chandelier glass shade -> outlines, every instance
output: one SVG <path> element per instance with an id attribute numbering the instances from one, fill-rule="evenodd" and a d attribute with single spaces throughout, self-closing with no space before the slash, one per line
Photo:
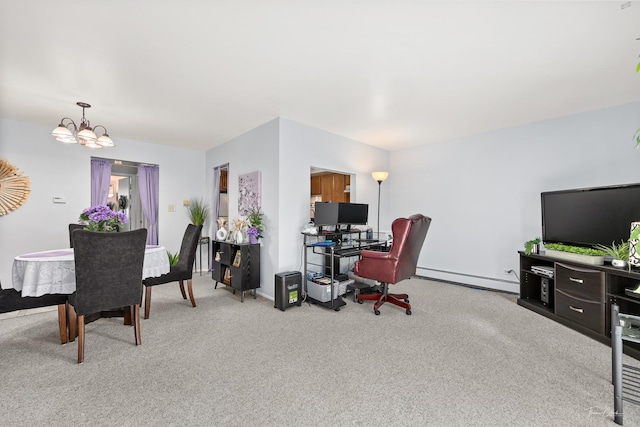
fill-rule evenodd
<path id="1" fill-rule="evenodd" d="M 75 103 L 82 108 L 82 116 L 79 127 L 72 119 L 66 117 L 62 118 L 59 125 L 55 128 L 51 134 L 57 141 L 69 144 L 74 144 L 78 143 L 88 148 L 99 149 L 105 147 L 114 147 L 115 145 L 109 136 L 105 127 L 101 125 L 97 125 L 92 128 L 89 121 L 85 117 L 85 108 L 90 108 L 92 105 L 82 102 Z M 100 127 L 103 131 L 99 138 L 95 132 Z"/>

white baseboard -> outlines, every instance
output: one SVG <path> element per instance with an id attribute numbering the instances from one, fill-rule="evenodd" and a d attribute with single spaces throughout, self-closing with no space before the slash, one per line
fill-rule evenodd
<path id="1" fill-rule="evenodd" d="M 507 280 L 473 275 L 422 268 L 417 268 L 416 273 L 420 276 L 429 279 L 429 278 L 468 285 L 482 288 L 493 289 L 512 293 L 519 294 L 520 290 L 519 282 L 512 280 Z"/>

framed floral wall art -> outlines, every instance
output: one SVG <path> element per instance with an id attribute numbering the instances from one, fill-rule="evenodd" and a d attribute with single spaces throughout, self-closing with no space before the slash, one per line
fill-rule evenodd
<path id="1" fill-rule="evenodd" d="M 252 208 L 257 208 L 261 207 L 261 193 L 260 172 L 256 171 L 247 174 L 239 175 L 239 187 L 238 210 L 239 215 L 247 215 Z"/>

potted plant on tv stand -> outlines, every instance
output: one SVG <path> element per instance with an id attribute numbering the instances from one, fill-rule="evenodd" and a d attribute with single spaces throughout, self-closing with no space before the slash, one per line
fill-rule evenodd
<path id="1" fill-rule="evenodd" d="M 593 248 L 573 246 L 555 243 L 545 243 L 545 255 L 551 257 L 592 265 L 604 265 L 604 254 L 602 250 Z"/>
<path id="2" fill-rule="evenodd" d="M 524 243 L 525 251 L 525 255 L 529 255 L 532 253 L 536 254 L 540 252 L 539 249 L 539 244 L 541 243 L 541 239 L 538 237 L 536 238 L 528 241 Z"/>
<path id="3" fill-rule="evenodd" d="M 622 242 L 618 246 L 614 241 L 611 246 L 607 246 L 599 244 L 594 247 L 600 250 L 605 253 L 604 254 L 613 257 L 611 263 L 613 267 L 623 268 L 627 267 L 628 263 L 629 253 L 629 242 Z"/>

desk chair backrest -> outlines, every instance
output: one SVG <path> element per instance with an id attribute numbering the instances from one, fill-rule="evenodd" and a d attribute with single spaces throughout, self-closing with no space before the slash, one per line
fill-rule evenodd
<path id="1" fill-rule="evenodd" d="M 356 262 L 355 273 L 359 276 L 387 283 L 394 284 L 411 277 L 415 274 L 418 258 L 432 219 L 421 214 L 415 214 L 407 218 L 399 218 L 393 221 L 392 228 L 393 240 L 389 252 L 384 254 L 371 254 L 372 251 L 362 251 L 360 260 Z"/>

